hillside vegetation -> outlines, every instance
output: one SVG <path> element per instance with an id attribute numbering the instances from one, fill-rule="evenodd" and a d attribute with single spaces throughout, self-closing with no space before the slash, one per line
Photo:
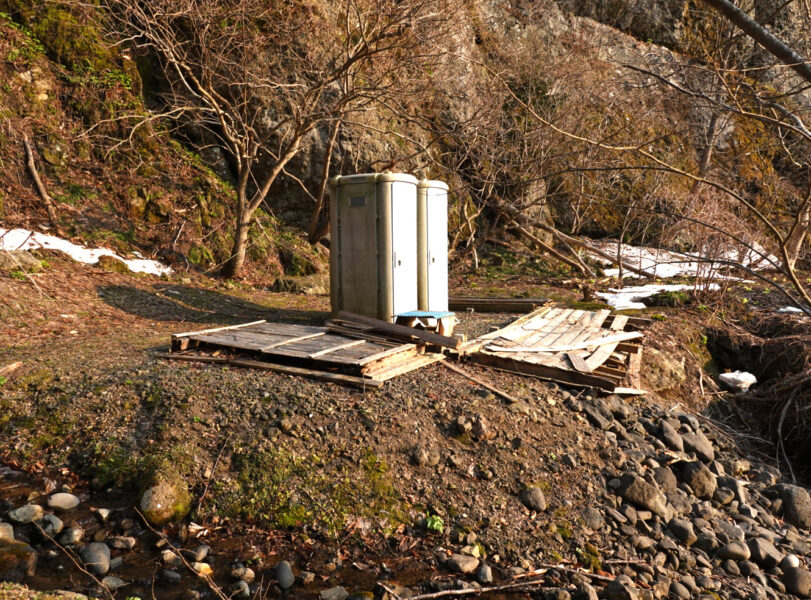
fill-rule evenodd
<path id="1" fill-rule="evenodd" d="M 734 74 L 766 61 L 764 54 L 698 1 L 665 3 L 666 10 L 640 10 L 645 20 L 599 3 L 559 4 L 624 29 L 637 38 L 591 20 L 567 14 L 554 2 L 518 3 L 510 9 L 475 1 L 413 3 L 414 37 L 386 28 L 372 16 L 397 10 L 387 2 L 346 2 L 345 8 L 356 7 L 359 21 L 353 25 L 341 7 L 293 2 L 288 14 L 312 15 L 271 37 L 261 28 L 262 1 L 245 4 L 256 12 L 252 35 L 268 57 L 290 37 L 296 45 L 274 64 L 255 63 L 271 75 L 267 89 L 286 78 L 309 92 L 301 96 L 261 89 L 252 71 L 238 72 L 221 67 L 228 55 L 201 55 L 194 27 L 204 27 L 205 14 L 170 34 L 193 68 L 213 79 L 212 90 L 236 86 L 247 100 L 228 104 L 245 122 L 245 139 L 269 136 L 243 186 L 252 200 L 275 164 L 280 170 L 254 216 L 239 218 L 240 170 L 222 129 L 198 116 L 211 108 L 186 93 L 157 44 L 138 37 L 118 45 L 131 32 L 106 9 L 126 11 L 127 1 L 104 2 L 97 6 L 3 0 L 1 4 L 2 85 L 2 213 L 5 225 L 45 224 L 47 216 L 25 166 L 21 137 L 29 134 L 38 152 L 39 167 L 64 229 L 70 235 L 156 256 L 178 266 L 214 272 L 229 260 L 237 223 L 249 223 L 248 272 L 258 277 L 317 271 L 324 263 L 302 240 L 302 230 L 315 242 L 324 234 L 325 182 L 330 175 L 393 168 L 451 182 L 452 252 L 466 259 L 496 239 L 536 244 L 515 226 L 549 243 L 553 239 L 544 224 L 564 231 L 695 250 L 729 243 L 726 233 L 780 255 L 775 232 L 751 213 L 756 209 L 786 237 L 797 220 L 807 184 L 804 158 L 808 143 L 776 119 L 749 118 L 764 100 L 756 92 L 773 90 L 776 101 L 801 118 L 808 108 L 803 95 L 794 94 L 795 82 L 778 69 L 754 80 L 725 81 L 719 68 Z M 398 41 L 366 56 L 342 33 L 350 29 Z M 743 114 L 712 105 L 720 87 Z M 713 185 L 698 185 L 699 176 L 738 192 L 747 205 Z M 791 8 L 782 19 L 799 24 L 803 17 Z M 240 49 L 240 65 L 258 61 Z M 681 93 L 664 82 L 666 78 L 693 93 Z M 355 67 L 339 67 L 352 51 Z M 275 125 L 260 120 L 273 112 Z M 319 36 L 301 34 L 311 25 Z M 800 261 L 807 252 L 801 247 L 794 252 Z M 283 158 L 295 138 L 295 150 Z"/>

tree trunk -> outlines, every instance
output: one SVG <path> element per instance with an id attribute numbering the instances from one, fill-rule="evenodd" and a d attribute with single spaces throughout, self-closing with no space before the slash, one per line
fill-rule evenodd
<path id="1" fill-rule="evenodd" d="M 799 257 L 806 237 L 811 231 L 811 202 L 807 199 L 804 205 L 800 210 L 793 228 L 790 235 L 785 244 L 786 248 L 786 253 L 789 259 L 788 267 L 793 270 Z"/>
<path id="2" fill-rule="evenodd" d="M 329 231 L 329 219 L 323 220 L 319 220 L 323 211 L 328 181 L 332 155 L 337 141 L 341 125 L 341 119 L 337 119 L 334 124 L 327 147 L 325 156 L 321 182 L 319 188 L 317 200 L 312 212 L 309 228 L 309 242 L 313 245 L 317 244 Z"/>
<path id="3" fill-rule="evenodd" d="M 733 3 L 728 0 L 703 0 L 717 10 L 770 53 L 792 69 L 807 81 L 811 83 L 811 67 L 803 57 L 781 40 L 751 18 Z"/>
<path id="4" fill-rule="evenodd" d="M 243 266 L 245 260 L 250 224 L 250 215 L 245 214 L 242 210 L 237 221 L 236 230 L 234 234 L 234 240 L 230 257 L 224 265 L 222 271 L 222 275 L 227 278 L 233 278 L 237 277 Z"/>

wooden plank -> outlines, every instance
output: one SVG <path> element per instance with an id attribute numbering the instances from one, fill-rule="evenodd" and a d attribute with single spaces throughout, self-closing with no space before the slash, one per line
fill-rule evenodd
<path id="1" fill-rule="evenodd" d="M 527 302 L 532 303 L 545 303 L 550 301 L 548 299 L 536 298 L 510 297 L 480 297 L 458 296 L 449 296 L 449 303 L 452 302 L 456 303 L 460 302 L 477 301 L 483 303 L 489 302 L 500 303 L 523 303 Z"/>
<path id="2" fill-rule="evenodd" d="M 552 316 L 539 328 L 533 334 L 526 338 L 526 345 L 534 345 L 545 339 L 558 336 L 563 332 L 567 330 L 569 325 L 568 320 L 575 311 L 572 309 L 565 309 Z M 526 329 L 535 329 L 534 324 L 530 324 Z"/>
<path id="3" fill-rule="evenodd" d="M 559 338 L 556 344 L 563 345 L 567 345 L 574 342 L 580 338 L 582 342 L 591 338 L 593 334 L 590 332 L 592 331 L 587 324 L 591 317 L 591 313 L 584 313 L 583 315 L 570 325 L 569 330 Z"/>
<path id="4" fill-rule="evenodd" d="M 586 363 L 592 371 L 604 363 L 614 350 L 616 347 L 617 343 L 610 344 L 601 346 L 596 350 L 586 359 Z"/>
<path id="5" fill-rule="evenodd" d="M 496 344 L 490 344 L 485 348 L 490 352 L 518 352 L 522 353 L 543 352 L 565 352 L 574 350 L 587 349 L 598 347 L 611 346 L 611 351 L 606 354 L 604 361 L 613 352 L 619 342 L 629 339 L 643 336 L 641 332 L 623 332 L 614 335 L 588 340 L 577 344 L 561 345 L 542 345 L 507 347 L 503 347 Z"/>
<path id="6" fill-rule="evenodd" d="M 230 359 L 226 357 L 218 357 L 171 353 L 158 353 L 156 357 L 169 359 L 195 362 L 216 363 L 232 366 L 261 369 L 285 374 L 301 376 L 334 383 L 350 385 L 363 388 L 380 388 L 384 383 L 367 378 L 302 368 L 244 359 Z"/>
<path id="7" fill-rule="evenodd" d="M 316 360 L 326 364 L 345 365 L 360 369 L 359 359 L 350 355 L 335 354 L 322 356 L 315 358 L 311 357 L 311 355 L 330 347 L 329 345 L 315 346 L 314 345 L 302 346 L 293 345 L 291 346 L 283 346 L 275 348 L 263 354 L 263 357 L 282 357 L 291 359 L 306 360 Z M 334 341 L 330 344 L 336 345 Z"/>
<path id="8" fill-rule="evenodd" d="M 325 331 L 326 327 L 274 322 L 266 322 L 266 323 L 253 326 L 249 330 L 259 333 L 266 333 L 275 335 L 296 336 L 323 331 Z"/>
<path id="9" fill-rule="evenodd" d="M 386 371 L 391 369 L 398 365 L 401 365 L 422 355 L 417 347 L 414 349 L 370 363 L 361 368 L 361 372 L 365 375 L 373 377 L 375 373 Z"/>
<path id="10" fill-rule="evenodd" d="M 537 340 L 533 340 L 529 345 L 534 346 L 550 346 L 555 345 L 557 341 L 566 335 L 571 329 L 573 325 L 577 323 L 578 319 L 582 316 L 584 311 L 578 310 L 574 310 L 564 318 L 555 330 Z"/>
<path id="11" fill-rule="evenodd" d="M 522 316 L 502 328 L 479 337 L 478 339 L 492 339 L 501 336 L 502 333 L 517 328 L 521 328 L 526 324 L 547 314 L 553 309 L 546 307 L 541 307 L 530 313 Z"/>
<path id="12" fill-rule="evenodd" d="M 604 364 L 594 370 L 594 372 L 603 376 L 610 377 L 614 377 L 620 381 L 624 379 L 627 375 L 627 370 L 623 368 L 624 369 L 620 369 L 610 368 Z"/>
<path id="13" fill-rule="evenodd" d="M 592 371 L 592 370 L 585 361 L 582 356 L 574 352 L 570 352 L 566 354 L 574 369 L 580 372 L 588 373 Z"/>
<path id="14" fill-rule="evenodd" d="M 652 322 L 652 320 L 647 318 L 627 315 L 622 316 L 628 316 L 628 320 L 625 329 L 628 330 L 638 330 L 649 326 Z M 615 314 L 607 319 L 604 325 L 609 327 L 613 321 L 619 315 Z"/>
<path id="15" fill-rule="evenodd" d="M 352 339 L 361 339 L 378 344 L 389 346 L 396 346 L 402 344 L 402 342 L 398 340 L 394 341 L 389 339 L 382 335 L 378 334 L 368 333 L 363 330 L 353 329 L 337 325 L 329 321 L 329 331 Z"/>
<path id="16" fill-rule="evenodd" d="M 628 367 L 628 379 L 631 387 L 638 388 L 641 384 L 642 347 L 641 346 L 637 352 L 629 354 Z"/>
<path id="17" fill-rule="evenodd" d="M 355 359 L 358 365 L 361 366 L 367 362 L 366 359 L 371 356 L 379 354 L 392 348 L 380 345 L 369 341 L 363 340 L 365 344 L 345 349 L 340 353 L 344 356 L 351 357 Z M 405 345 L 408 346 L 412 346 L 415 348 L 417 347 L 413 345 Z"/>
<path id="18" fill-rule="evenodd" d="M 624 330 L 628 322 L 628 315 L 616 315 L 609 327 L 611 330 L 622 331 Z"/>
<path id="19" fill-rule="evenodd" d="M 315 352 L 309 355 L 309 358 L 316 358 L 331 353 L 367 343 L 363 340 L 351 340 L 338 345 Z"/>
<path id="20" fill-rule="evenodd" d="M 372 326 L 377 331 L 385 334 L 388 336 L 409 340 L 408 341 L 416 340 L 446 348 L 458 349 L 463 342 L 459 339 L 441 335 L 423 330 L 414 329 L 390 323 L 380 320 L 360 315 L 344 312 L 340 312 L 338 318 Z"/>
<path id="21" fill-rule="evenodd" d="M 260 350 L 264 352 L 273 348 L 284 345 L 308 339 L 325 335 L 327 331 L 322 331 L 317 333 L 310 333 L 302 335 L 295 337 L 286 338 L 277 342 L 271 344 L 260 349 Z"/>
<path id="22" fill-rule="evenodd" d="M 453 311 L 462 312 L 469 310 L 469 309 L 479 313 L 520 313 L 529 312 L 537 308 L 541 303 L 524 302 L 520 303 L 499 303 L 459 302 L 449 302 L 449 310 Z"/>
<path id="23" fill-rule="evenodd" d="M 604 322 L 606 321 L 611 314 L 611 310 L 607 309 L 601 309 L 594 312 L 593 316 L 589 323 L 590 327 L 602 327 Z"/>
<path id="24" fill-rule="evenodd" d="M 469 360 L 488 366 L 515 373 L 547 379 L 578 386 L 595 387 L 611 391 L 616 385 L 612 380 L 590 374 L 560 369 L 543 365 L 529 363 L 488 353 L 478 353 L 471 356 Z"/>
<path id="25" fill-rule="evenodd" d="M 188 339 L 212 345 L 221 346 L 231 348 L 249 350 L 258 350 L 267 345 L 269 341 L 266 335 L 263 339 L 258 339 L 252 336 L 242 335 L 236 335 L 225 333 L 213 333 L 197 336 L 192 336 Z"/>
<path id="26" fill-rule="evenodd" d="M 416 345 L 412 344 L 403 344 L 368 356 L 360 360 L 359 364 L 363 366 L 369 363 L 380 360 L 395 354 L 416 348 Z"/>
<path id="27" fill-rule="evenodd" d="M 194 335 L 198 335 L 242 328 L 265 323 L 266 323 L 265 319 L 252 322 L 229 326 L 220 327 L 174 334 L 171 335 L 172 339 L 175 339 L 183 337 L 188 337 Z"/>

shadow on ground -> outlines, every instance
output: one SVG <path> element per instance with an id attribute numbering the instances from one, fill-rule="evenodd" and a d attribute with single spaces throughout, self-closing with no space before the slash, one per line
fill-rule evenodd
<path id="1" fill-rule="evenodd" d="M 329 314 L 321 311 L 307 311 L 270 307 L 221 292 L 187 286 L 168 284 L 154 284 L 151 291 L 126 285 L 100 286 L 97 290 L 99 297 L 107 304 L 128 313 L 153 321 L 172 321 L 202 323 L 216 323 L 243 322 L 248 319 L 284 320 L 312 324 L 321 324 Z"/>

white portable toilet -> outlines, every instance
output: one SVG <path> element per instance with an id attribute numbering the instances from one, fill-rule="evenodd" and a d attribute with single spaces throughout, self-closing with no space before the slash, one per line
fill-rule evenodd
<path id="1" fill-rule="evenodd" d="M 420 180 L 417 186 L 417 223 L 418 307 L 420 311 L 441 312 L 448 311 L 448 186 L 444 182 L 433 180 Z"/>
<path id="2" fill-rule="evenodd" d="M 392 322 L 396 315 L 417 310 L 417 178 L 407 174 L 386 172 L 340 176 L 332 178 L 330 211 L 331 225 L 330 265 L 331 307 L 333 312 L 346 311 Z"/>

